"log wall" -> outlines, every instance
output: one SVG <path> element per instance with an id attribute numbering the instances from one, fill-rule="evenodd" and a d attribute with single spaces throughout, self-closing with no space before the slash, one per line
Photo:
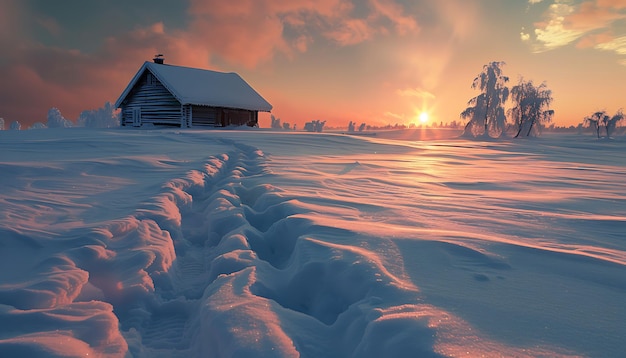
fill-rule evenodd
<path id="1" fill-rule="evenodd" d="M 133 117 L 132 113 L 134 108 L 141 108 L 141 124 L 151 123 L 156 125 L 160 124 L 170 125 L 185 126 L 186 124 L 181 104 L 174 97 L 148 70 L 142 76 L 121 105 L 122 109 L 122 125 L 133 126 Z"/>
<path id="2" fill-rule="evenodd" d="M 217 115 L 218 111 L 216 107 L 198 106 L 192 106 L 192 125 L 197 126 L 195 125 L 210 126 L 220 126 L 217 122 Z"/>

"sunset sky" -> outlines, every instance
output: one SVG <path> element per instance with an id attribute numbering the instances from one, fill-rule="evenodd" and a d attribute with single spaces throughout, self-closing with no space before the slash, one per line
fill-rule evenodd
<path id="1" fill-rule="evenodd" d="M 238 73 L 274 106 L 272 113 L 284 122 L 301 124 L 314 119 L 327 120 L 331 126 L 345 126 L 350 121 L 378 124 L 415 123 L 423 111 L 429 113 L 430 121 L 443 122 L 458 120 L 469 99 L 479 94 L 471 88 L 472 80 L 489 61 L 505 61 L 504 71 L 515 85 L 521 76 L 538 84 L 544 81 L 553 92 L 556 124 L 575 125 L 594 111 L 605 110 L 611 114 L 626 105 L 626 0 L 502 0 L 411 0 L 243 0 L 239 1 L 97 0 L 0 0 L 0 115 L 7 125 L 16 119 L 25 127 L 37 121 L 45 122 L 48 109 L 56 106 L 67 119 L 76 120 L 81 110 L 100 108 L 106 101 L 115 102 L 141 64 L 158 53 L 164 53 L 166 63 Z M 262 118 L 261 126 L 269 126 L 267 116 Z"/>

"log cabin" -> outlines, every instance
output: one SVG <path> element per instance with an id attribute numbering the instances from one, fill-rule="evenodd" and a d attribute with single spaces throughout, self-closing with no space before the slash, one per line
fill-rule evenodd
<path id="1" fill-rule="evenodd" d="M 161 55 L 157 55 L 152 62 L 146 61 L 132 79 L 115 104 L 115 108 L 121 109 L 121 125 L 139 127 L 145 124 L 187 127 L 203 126 L 214 127 L 239 126 L 258 126 L 258 112 L 271 112 L 272 106 L 236 73 L 227 73 L 165 64 Z"/>

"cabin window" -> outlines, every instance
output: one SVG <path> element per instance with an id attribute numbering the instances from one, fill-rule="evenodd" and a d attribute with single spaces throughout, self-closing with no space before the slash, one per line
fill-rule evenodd
<path id="1" fill-rule="evenodd" d="M 151 86 L 155 86 L 157 85 L 157 81 L 153 74 L 149 73 L 147 75 L 147 85 Z"/>

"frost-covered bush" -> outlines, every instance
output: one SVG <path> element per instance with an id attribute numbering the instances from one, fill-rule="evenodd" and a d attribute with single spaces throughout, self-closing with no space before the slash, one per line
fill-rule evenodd
<path id="1" fill-rule="evenodd" d="M 270 127 L 274 129 L 281 129 L 282 127 L 280 118 L 277 118 L 273 116 L 275 115 L 271 115 L 271 125 Z"/>
<path id="2" fill-rule="evenodd" d="M 47 118 L 47 128 L 68 128 L 73 127 L 73 123 L 69 120 L 65 119 L 62 115 L 59 109 L 53 107 L 49 110 Z"/>
<path id="3" fill-rule="evenodd" d="M 110 102 L 106 102 L 103 107 L 93 110 L 86 110 L 81 112 L 77 121 L 77 125 L 90 128 L 105 128 L 120 127 L 120 122 L 119 113 Z"/>
<path id="4" fill-rule="evenodd" d="M 307 131 L 312 132 L 322 132 L 326 121 L 314 120 L 313 121 L 305 123 L 305 127 L 303 128 Z"/>

